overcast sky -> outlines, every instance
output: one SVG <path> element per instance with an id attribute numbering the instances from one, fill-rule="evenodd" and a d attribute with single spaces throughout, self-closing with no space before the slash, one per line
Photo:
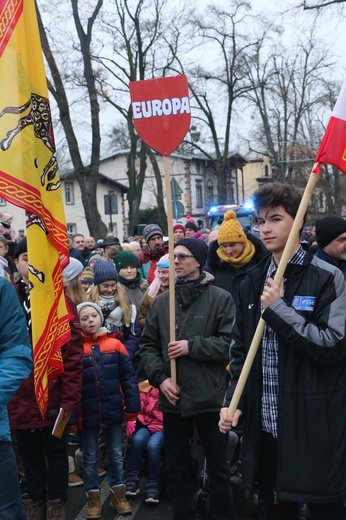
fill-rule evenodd
<path id="1" fill-rule="evenodd" d="M 343 70 L 343 74 L 345 74 L 346 66 L 345 39 L 344 37 L 346 28 L 346 8 L 340 4 L 325 7 L 319 11 L 318 27 L 320 36 L 323 37 L 328 45 L 332 45 L 333 50 L 333 54 L 337 55 L 340 61 L 340 65 Z M 296 20 L 302 26 L 310 27 L 317 12 L 316 10 L 305 10 L 301 8 L 293 11 L 292 7 L 303 3 L 302 0 L 282 0 L 278 2 L 277 0 L 250 0 L 252 5 L 253 10 L 260 12 L 277 13 L 278 19 L 280 16 L 280 12 L 287 8 L 287 13 L 292 12 L 283 18 L 286 22 L 290 18 L 295 25 Z M 313 5 L 317 2 L 313 0 L 308 0 L 306 5 Z M 287 29 L 287 33 L 291 32 Z"/>
<path id="2" fill-rule="evenodd" d="M 247 0 L 251 3 L 253 11 L 275 17 L 276 21 L 281 22 L 285 26 L 286 32 L 285 38 L 289 39 L 293 32 L 293 27 L 301 26 L 303 31 L 304 26 L 310 28 L 317 13 L 317 10 L 303 10 L 303 8 L 293 9 L 296 6 L 303 3 L 303 0 Z M 331 45 L 336 49 L 333 54 L 337 55 L 342 69 L 341 77 L 346 74 L 345 31 L 346 33 L 346 3 L 327 6 L 320 10 L 320 17 L 318 22 L 319 32 L 320 36 L 326 40 L 326 44 Z M 230 4 L 230 0 L 199 0 L 198 3 L 201 8 L 208 6 L 212 3 L 216 3 L 225 7 Z M 314 5 L 316 0 L 307 0 L 308 5 Z M 283 18 L 282 11 L 287 11 Z"/>

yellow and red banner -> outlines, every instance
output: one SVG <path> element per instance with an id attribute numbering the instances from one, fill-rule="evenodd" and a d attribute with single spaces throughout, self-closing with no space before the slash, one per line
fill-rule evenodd
<path id="1" fill-rule="evenodd" d="M 63 289 L 62 270 L 69 262 L 69 253 L 65 217 L 55 147 L 47 85 L 34 0 L 0 0 L 0 197 L 26 210 L 29 269 L 29 277 L 33 287 L 30 293 L 35 384 L 36 397 L 42 416 L 46 409 L 48 398 L 48 382 L 64 372 L 60 348 L 70 337 L 69 318 Z"/>

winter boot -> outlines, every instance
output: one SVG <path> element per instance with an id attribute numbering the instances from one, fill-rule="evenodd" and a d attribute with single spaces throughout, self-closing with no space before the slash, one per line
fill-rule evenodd
<path id="1" fill-rule="evenodd" d="M 146 487 L 146 495 L 145 502 L 147 503 L 151 503 L 156 504 L 154 503 L 159 503 L 159 485 L 157 481 L 157 480 L 152 479 L 147 482 Z"/>
<path id="2" fill-rule="evenodd" d="M 51 500 L 47 500 L 47 513 L 46 520 L 64 520 L 66 519 L 65 514 L 64 502 L 60 499 L 49 499 Z"/>
<path id="3" fill-rule="evenodd" d="M 83 459 L 82 452 L 79 447 L 75 452 L 74 459 L 75 457 L 75 465 L 77 473 L 79 473 L 82 471 Z"/>
<path id="4" fill-rule="evenodd" d="M 102 508 L 101 504 L 100 491 L 89 491 L 87 494 L 87 517 L 85 517 L 89 520 L 100 519 L 101 517 L 101 508 Z"/>
<path id="5" fill-rule="evenodd" d="M 68 480 L 68 486 L 73 487 L 83 485 L 83 480 L 76 472 L 75 462 L 72 456 L 68 456 L 68 469 L 69 473 Z"/>
<path id="6" fill-rule="evenodd" d="M 134 472 L 129 472 L 127 476 L 126 483 L 126 488 L 125 495 L 128 496 L 136 496 L 139 492 L 139 477 L 138 473 Z"/>
<path id="7" fill-rule="evenodd" d="M 119 515 L 132 514 L 132 509 L 129 503 L 127 502 L 125 494 L 125 485 L 118 485 L 114 486 L 110 489 L 111 493 L 111 500 L 110 505 L 116 510 Z"/>
<path id="8" fill-rule="evenodd" d="M 44 500 L 23 499 L 23 503 L 25 508 L 28 520 L 46 520 L 46 504 Z"/>

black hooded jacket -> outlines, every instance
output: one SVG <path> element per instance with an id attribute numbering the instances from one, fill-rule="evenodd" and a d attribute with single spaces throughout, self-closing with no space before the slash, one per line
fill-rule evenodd
<path id="1" fill-rule="evenodd" d="M 237 269 L 230 264 L 222 261 L 217 254 L 217 250 L 219 247 L 217 240 L 213 241 L 209 246 L 207 261 L 206 266 L 204 270 L 210 273 L 214 276 L 214 285 L 222 288 L 230 293 L 236 304 L 238 304 L 238 297 L 239 287 L 250 269 L 251 269 L 264 257 L 269 254 L 267 250 L 260 239 L 249 233 L 247 237 L 253 244 L 255 247 L 255 253 L 249 263 Z"/>

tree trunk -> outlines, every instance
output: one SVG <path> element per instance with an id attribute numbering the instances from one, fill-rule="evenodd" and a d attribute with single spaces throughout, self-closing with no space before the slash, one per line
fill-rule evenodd
<path id="1" fill-rule="evenodd" d="M 138 153 L 137 150 L 138 137 L 137 140 L 132 139 L 131 142 L 130 152 L 128 158 L 128 169 L 127 173 L 129 180 L 128 202 L 129 206 L 129 232 L 132 233 L 134 226 L 139 223 L 139 209 L 141 201 L 146 168 L 146 145 L 141 141 L 139 156 L 140 166 L 137 174 L 136 161 Z"/>
<path id="2" fill-rule="evenodd" d="M 36 5 L 42 48 L 52 76 L 53 84 L 48 80 L 48 89 L 53 96 L 58 106 L 61 122 L 63 126 L 73 166 L 81 191 L 83 205 L 90 234 L 96 238 L 103 238 L 108 228 L 102 221 L 97 206 L 97 190 L 100 156 L 100 141 L 99 106 L 92 67 L 90 49 L 92 27 L 102 5 L 102 0 L 98 0 L 92 16 L 89 20 L 87 33 L 84 32 L 79 19 L 78 6 L 77 0 L 71 0 L 76 28 L 80 41 L 84 67 L 84 76 L 86 83 L 89 100 L 92 132 L 91 159 L 90 166 L 84 166 L 76 136 L 73 128 L 69 105 L 62 76 L 50 47 L 49 41 L 43 24 L 37 4 Z"/>
<path id="3" fill-rule="evenodd" d="M 165 198 L 164 195 L 162 180 L 161 172 L 158 165 L 157 160 L 155 155 L 149 147 L 147 147 L 147 152 L 152 165 L 156 181 L 157 187 L 156 197 L 159 220 L 160 227 L 161 227 L 164 234 L 167 235 L 168 233 L 167 216 L 164 203 Z M 172 202 L 167 200 L 166 200 L 167 205 Z"/>

